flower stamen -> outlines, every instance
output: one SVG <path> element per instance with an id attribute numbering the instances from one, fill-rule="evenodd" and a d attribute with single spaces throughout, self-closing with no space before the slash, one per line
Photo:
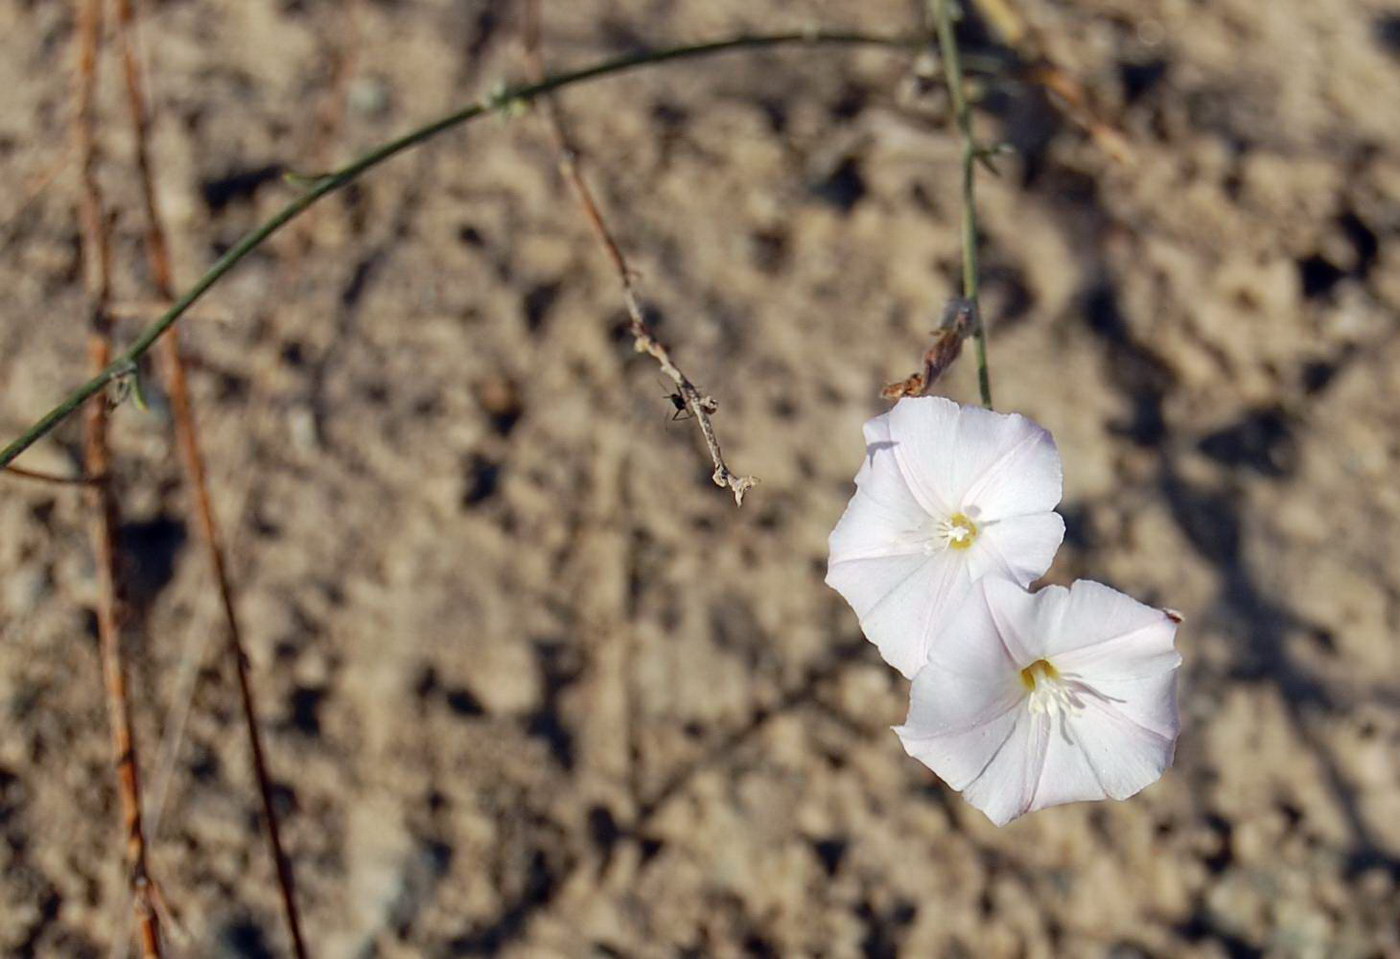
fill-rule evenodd
<path id="1" fill-rule="evenodd" d="M 939 524 L 939 534 L 950 548 L 964 550 L 970 548 L 975 541 L 979 532 L 977 524 L 962 512 L 957 512 Z"/>
<path id="2" fill-rule="evenodd" d="M 1036 661 L 1020 672 L 1021 681 L 1028 691 L 1033 693 L 1043 684 L 1058 681 L 1060 676 L 1059 671 L 1047 660 L 1041 659 Z"/>
<path id="3" fill-rule="evenodd" d="M 1073 743 L 1067 720 L 1083 712 L 1089 699 L 1106 703 L 1123 701 L 1099 691 L 1085 681 L 1077 673 L 1062 672 L 1046 659 L 1039 659 L 1020 672 L 1021 682 L 1028 691 L 1027 708 L 1032 713 L 1039 713 L 1059 722 L 1061 733 L 1067 742 Z"/>
<path id="4" fill-rule="evenodd" d="M 1072 745 L 1074 741 L 1070 731 L 1069 718 L 1082 712 L 1085 705 L 1080 693 L 1094 694 L 1094 690 L 1076 678 L 1062 673 L 1048 660 L 1041 659 L 1034 662 L 1020 672 L 1021 681 L 1028 691 L 1027 702 L 1028 711 L 1033 714 L 1044 714 L 1051 722 L 1058 722 L 1060 733 L 1066 742 Z"/>

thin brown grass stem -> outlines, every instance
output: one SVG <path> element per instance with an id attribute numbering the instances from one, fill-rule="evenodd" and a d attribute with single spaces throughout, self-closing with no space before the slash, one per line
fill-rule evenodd
<path id="1" fill-rule="evenodd" d="M 87 486 L 98 485 L 105 481 L 105 477 L 84 475 L 74 476 L 66 476 L 39 470 L 28 469 L 11 465 L 7 467 L 1 472 L 18 478 L 55 485 Z"/>
<path id="2" fill-rule="evenodd" d="M 257 705 L 233 590 L 228 574 L 221 534 L 214 512 L 196 418 L 176 329 L 159 344 L 180 455 L 193 503 L 193 511 L 218 592 L 228 640 L 228 654 L 235 669 L 253 773 L 262 808 L 264 828 L 275 869 L 286 924 L 295 955 L 300 959 L 308 956 L 297 907 L 291 864 L 284 850 L 258 720 Z M 131 0 L 116 0 L 117 34 L 121 48 L 128 101 L 135 142 L 135 158 L 141 189 L 145 228 L 145 244 L 156 296 L 168 304 L 176 299 L 176 292 L 167 234 L 156 197 L 153 164 L 149 147 L 150 116 L 143 88 L 141 65 L 135 42 L 134 12 Z"/>
<path id="3" fill-rule="evenodd" d="M 137 936 L 144 959 L 158 959 L 162 954 L 159 922 L 153 907 L 143 826 L 138 756 L 122 646 L 116 564 L 118 513 L 114 490 L 108 483 L 87 486 L 98 582 L 98 631 L 121 808 L 128 877 L 133 899 Z M 98 58 L 103 16 L 101 0 L 81 0 L 77 13 L 77 68 L 75 88 L 74 142 L 80 169 L 79 222 L 89 321 L 89 363 L 98 373 L 112 362 L 111 323 L 107 310 L 110 299 L 111 249 L 97 169 L 95 98 Z M 85 407 L 84 449 L 85 471 L 92 476 L 108 476 L 111 468 L 107 404 L 98 401 Z"/>

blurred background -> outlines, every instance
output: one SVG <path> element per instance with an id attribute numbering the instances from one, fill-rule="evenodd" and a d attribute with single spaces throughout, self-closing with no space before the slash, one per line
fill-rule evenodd
<path id="1" fill-rule="evenodd" d="M 957 148 L 940 85 L 916 82 L 911 54 L 862 47 L 736 53 L 572 87 L 562 98 L 601 204 L 630 255 L 647 308 L 684 369 L 721 404 L 714 421 L 732 468 L 762 478 L 740 510 L 715 486 L 693 422 L 673 421 L 669 382 L 631 346 L 615 278 L 560 177 L 540 116 L 489 118 L 394 160 L 291 225 L 214 290 L 182 325 L 216 510 L 224 528 L 308 938 L 317 956 L 1400 956 L 1400 564 L 1400 339 L 1400 125 L 1400 4 L 1368 1 L 1017 0 L 1033 38 L 1011 50 L 980 3 L 966 1 L 965 50 L 999 57 L 1008 76 L 976 83 L 979 129 L 1018 148 L 980 177 L 985 297 L 998 408 L 1026 413 L 1053 431 L 1064 456 L 1067 538 L 1048 580 L 1091 577 L 1181 612 L 1183 734 L 1174 770 L 1131 802 L 1056 807 L 997 830 L 899 748 L 908 685 L 863 641 L 852 612 L 823 584 L 826 536 L 845 506 L 881 385 L 913 371 L 959 275 Z M 180 287 L 295 194 L 282 173 L 321 171 L 524 74 L 517 4 L 482 0 L 167 0 L 142 4 L 140 31 L 154 116 L 151 146 Z M 163 391 L 153 378 L 149 414 L 126 404 L 113 416 L 134 702 L 149 790 L 169 784 L 150 867 L 175 923 L 175 956 L 288 956 L 211 578 L 192 523 Z M 122 936 L 129 904 L 94 626 L 95 570 L 77 491 L 0 477 L 0 954 L 100 957 Z M 0 0 L 0 429 L 7 442 L 85 376 L 85 332 L 70 139 L 73 3 Z M 918 26 L 908 0 L 605 0 L 544 4 L 543 53 L 553 68 L 664 45 L 817 24 L 896 34 Z M 114 54 L 102 66 L 98 112 L 123 342 L 154 317 L 124 92 Z M 1076 81 L 1112 136 L 1013 74 L 1037 55 Z M 71 475 L 82 451 L 74 420 L 20 462 Z M 157 743 L 182 713 L 189 674 L 199 679 L 173 776 L 158 771 Z M 965 357 L 939 389 L 975 402 L 975 371 Z"/>

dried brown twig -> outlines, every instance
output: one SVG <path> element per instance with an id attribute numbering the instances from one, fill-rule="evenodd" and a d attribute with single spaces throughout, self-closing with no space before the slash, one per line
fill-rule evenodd
<path id="1" fill-rule="evenodd" d="M 1117 163 L 1131 163 L 1134 159 L 1134 152 L 1126 136 L 1116 124 L 1105 117 L 1080 80 L 1053 59 L 1042 36 L 1026 20 L 1011 0 L 977 0 L 977 5 L 994 30 L 1027 63 L 1020 74 L 1026 82 L 1040 86 L 1050 94 L 1052 101 L 1070 121 L 1088 133 L 1093 142 Z"/>
<path id="2" fill-rule="evenodd" d="M 125 836 L 127 862 L 139 943 L 146 959 L 162 956 L 159 923 L 153 908 L 143 829 L 138 758 L 122 648 L 116 563 L 117 503 L 110 483 L 90 485 L 86 491 L 92 515 L 92 535 L 97 559 L 99 636 Z M 80 168 L 79 214 L 82 258 L 88 300 L 90 365 L 101 371 L 111 360 L 111 319 L 106 310 L 110 299 L 111 250 L 101 191 L 96 175 L 98 157 L 95 135 L 96 70 L 102 26 L 102 0 L 83 0 L 78 9 L 77 34 L 78 58 L 75 88 L 74 142 Z M 86 406 L 84 438 L 85 470 L 91 476 L 109 475 L 108 406 L 99 400 Z"/>
<path id="3" fill-rule="evenodd" d="M 657 337 L 645 318 L 628 263 L 580 169 L 580 153 L 568 134 L 561 109 L 554 95 L 547 93 L 541 97 L 543 111 L 557 148 L 559 168 L 575 195 L 592 231 L 612 263 L 620 283 L 629 326 L 636 350 L 651 355 L 675 387 L 699 428 L 714 466 L 713 481 L 717 486 L 730 490 L 741 507 L 746 492 L 757 483 L 757 478 L 732 473 L 724 459 L 711 418 L 718 408 L 717 402 L 699 389 L 675 363 L 667 346 Z M 523 49 L 531 82 L 540 83 L 546 76 L 540 48 L 540 0 L 524 0 Z"/>
<path id="4" fill-rule="evenodd" d="M 260 798 L 270 853 L 273 859 L 284 914 L 295 955 L 301 959 L 307 955 L 297 907 L 291 865 L 284 852 L 257 716 L 257 706 L 233 590 L 227 570 L 221 533 L 214 513 L 207 480 L 207 474 L 177 330 L 172 330 L 160 343 L 175 431 L 197 524 L 214 577 L 226 625 L 229 655 L 234 665 L 254 777 Z M 145 227 L 145 243 L 156 296 L 167 304 L 176 297 L 167 233 L 158 207 L 149 144 L 150 119 L 142 84 L 141 65 L 134 41 L 134 14 L 131 0 L 116 0 L 117 24 L 135 143 L 135 157 L 141 187 Z"/>

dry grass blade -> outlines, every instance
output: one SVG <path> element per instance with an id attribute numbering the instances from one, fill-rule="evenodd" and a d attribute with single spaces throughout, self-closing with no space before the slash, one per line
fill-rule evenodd
<path id="1" fill-rule="evenodd" d="M 88 486 L 101 484 L 105 477 L 99 475 L 93 476 L 86 475 L 72 476 L 65 476 L 43 471 L 17 467 L 12 465 L 5 468 L 4 473 L 20 478 L 40 482 L 56 485 L 69 485 Z"/>
<path id="2" fill-rule="evenodd" d="M 350 82 L 357 68 L 361 31 L 360 0 L 344 0 L 337 13 L 338 27 L 335 37 L 326 37 L 329 79 L 313 109 L 307 142 L 299 152 L 299 162 L 306 170 L 327 170 L 333 168 L 334 148 L 347 113 L 350 95 Z M 315 247 L 318 215 L 313 211 L 293 224 L 292 235 L 279 255 L 278 270 L 269 299 L 273 302 L 283 301 L 297 282 L 303 263 Z"/>
<path id="3" fill-rule="evenodd" d="M 295 955 L 303 958 L 307 955 L 298 912 L 290 863 L 284 852 L 258 720 L 257 705 L 220 533 L 209 493 L 206 470 L 177 330 L 171 330 L 160 344 L 177 441 L 193 503 L 195 517 L 215 579 L 226 626 L 230 656 L 235 669 L 255 781 L 258 788 L 270 852 L 273 859 L 286 922 Z M 141 79 L 141 65 L 134 41 L 134 14 L 131 0 L 116 0 L 117 26 L 135 142 L 136 161 L 142 193 L 146 247 L 156 294 L 162 301 L 173 302 L 176 294 L 167 235 L 158 207 L 149 144 L 150 119 Z"/>
<path id="4" fill-rule="evenodd" d="M 33 177 L 21 192 L 21 197 L 15 208 L 0 221 L 0 249 L 4 249 L 19 232 L 20 223 L 25 213 L 37 202 L 40 197 L 59 177 L 64 171 L 71 157 L 71 145 L 58 155 L 48 166 Z"/>
<path id="5" fill-rule="evenodd" d="M 125 838 L 128 871 L 142 955 L 149 959 L 162 955 L 159 923 L 152 905 L 142 820 L 138 758 L 121 641 L 116 560 L 117 503 L 110 483 L 88 486 L 98 581 L 98 623 L 102 664 L 106 688 Z M 111 250 L 100 187 L 96 176 L 97 160 L 94 101 L 98 53 L 102 27 L 102 0 L 82 0 L 78 12 L 77 31 L 78 59 L 75 92 L 74 136 L 81 177 L 79 212 L 84 278 L 88 296 L 90 364 L 97 371 L 111 361 L 111 322 L 109 314 Z M 108 476 L 111 462 L 107 432 L 109 411 L 102 399 L 86 405 L 84 441 L 86 472 L 94 476 Z"/>
<path id="6" fill-rule="evenodd" d="M 725 462 L 711 418 L 718 408 L 717 402 L 698 388 L 675 363 L 667 346 L 655 336 L 643 313 L 633 280 L 633 274 L 580 169 L 579 151 L 568 135 L 560 106 L 552 93 L 542 96 L 542 107 L 558 151 L 560 169 L 575 195 L 592 231 L 612 263 L 621 285 L 631 334 L 637 351 L 647 353 L 655 359 L 663 372 L 673 383 L 700 430 L 714 467 L 712 478 L 715 484 L 732 492 L 737 505 L 741 506 L 746 492 L 757 483 L 757 478 L 733 473 Z M 530 80 L 539 84 L 546 76 L 540 49 L 540 0 L 526 0 L 523 44 Z"/>

